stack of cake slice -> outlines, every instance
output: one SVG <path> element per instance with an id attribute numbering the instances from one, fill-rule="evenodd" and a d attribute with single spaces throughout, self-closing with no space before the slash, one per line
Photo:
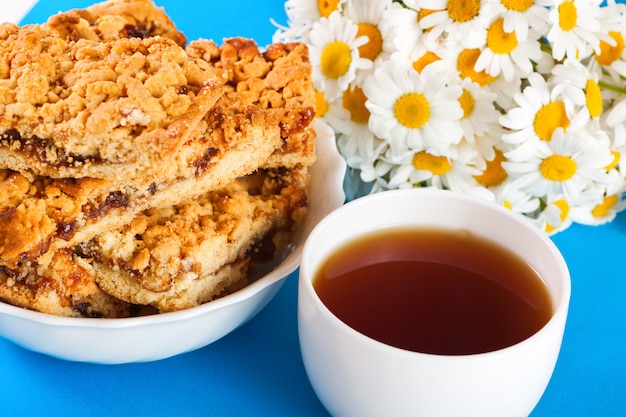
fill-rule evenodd
<path id="1" fill-rule="evenodd" d="M 67 316 L 122 317 L 154 311 L 172 311 L 199 305 L 245 285 L 249 264 L 273 257 L 307 216 L 309 167 L 315 161 L 314 97 L 306 46 L 299 44 L 274 44 L 262 53 L 253 41 L 233 38 L 220 46 L 202 39 L 189 44 L 163 11 L 148 0 L 113 0 L 86 8 L 52 16 L 46 24 L 20 27 L 10 24 L 0 25 L 0 93 L 0 300 L 44 312 Z"/>

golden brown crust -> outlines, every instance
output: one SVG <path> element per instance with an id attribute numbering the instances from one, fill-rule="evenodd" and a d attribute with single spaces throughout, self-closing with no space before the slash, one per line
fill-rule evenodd
<path id="1" fill-rule="evenodd" d="M 0 56 L 7 56 L 8 64 L 0 79 L 0 165 L 19 171 L 30 171 L 38 175 L 60 178 L 69 177 L 119 178 L 147 184 L 151 175 L 171 178 L 189 175 L 188 157 L 201 155 L 206 151 L 195 144 L 194 127 L 226 90 L 218 104 L 221 108 L 255 106 L 277 120 L 283 139 L 301 134 L 314 119 L 314 103 L 308 58 L 304 44 L 273 45 L 262 55 L 252 41 L 232 38 L 219 49 L 219 58 L 211 58 L 212 45 L 211 41 L 198 41 L 189 46 L 190 56 L 202 55 L 205 59 L 193 59 L 172 41 L 164 38 L 120 39 L 108 42 L 81 40 L 68 43 L 37 26 L 17 27 L 6 23 L 0 30 Z M 293 154 L 298 150 L 310 160 L 299 162 L 310 164 L 314 158 L 311 142 L 284 143 L 276 152 Z M 224 90 L 217 81 L 215 72 L 228 84 Z M 293 144 L 309 143 L 307 148 L 294 149 Z"/>
<path id="2" fill-rule="evenodd" d="M 65 249 L 57 252 L 49 264 L 45 268 L 35 264 L 26 264 L 17 269 L 13 270 L 0 266 L 0 300 L 21 307 L 50 314 L 73 317 L 88 317 L 92 318 L 107 317 L 113 318 L 130 316 L 138 313 L 140 309 L 105 293 L 96 285 L 91 265 L 86 261 L 74 255 L 70 249 Z"/>
<path id="3" fill-rule="evenodd" d="M 54 15 L 48 19 L 47 26 L 61 37 L 67 40 L 87 39 L 94 40 L 109 40 L 134 37 L 145 38 L 156 36 L 166 37 L 173 40 L 183 48 L 186 44 L 187 40 L 185 35 L 177 29 L 174 23 L 161 7 L 157 7 L 151 0 L 111 0 L 95 4 L 83 9 L 76 9 Z"/>
<path id="4" fill-rule="evenodd" d="M 192 160 L 190 165 L 193 175 L 168 181 L 161 181 L 156 178 L 148 186 L 89 178 L 71 179 L 53 179 L 48 177 L 32 176 L 5 169 L 0 169 L 0 189 L 9 191 L 0 194 L 0 264 L 14 268 L 22 261 L 35 260 L 45 263 L 45 256 L 51 251 L 72 246 L 90 239 L 102 231 L 119 228 L 131 221 L 133 217 L 145 209 L 171 206 L 182 200 L 195 197 L 205 192 L 222 188 L 239 176 L 247 175 L 257 169 L 281 143 L 277 125 L 256 109 L 244 109 L 242 114 L 231 108 L 214 113 L 202 123 L 203 129 L 204 152 L 200 158 Z M 221 143 L 217 148 L 209 144 Z"/>
<path id="5" fill-rule="evenodd" d="M 307 216 L 309 166 L 315 161 L 314 97 L 307 51 L 303 44 L 275 44 L 262 53 L 253 41 L 240 38 L 228 40 L 220 47 L 209 41 L 196 41 L 184 50 L 185 39 L 165 14 L 149 0 L 112 0 L 86 8 L 58 14 L 39 26 L 0 25 L 0 299 L 25 307 L 58 315 L 120 317 L 134 314 L 137 304 L 151 305 L 164 312 L 195 306 L 246 285 L 246 273 L 251 262 L 270 257 L 290 240 L 293 231 Z"/>
<path id="6" fill-rule="evenodd" d="M 284 167 L 307 166 L 314 162 L 315 133 L 309 119 L 313 104 L 312 86 L 307 75 L 310 71 L 306 50 L 296 45 L 271 47 L 273 61 L 261 54 L 254 42 L 243 40 L 230 40 L 221 49 L 208 41 L 202 41 L 191 48 L 190 55 L 199 54 L 199 45 L 203 45 L 205 58 L 210 56 L 213 45 L 221 55 L 208 61 L 219 74 L 225 74 L 226 92 L 188 135 L 196 139 L 189 141 L 175 158 L 170 156 L 166 165 L 153 162 L 159 173 L 138 184 L 132 180 L 120 185 L 114 180 L 130 178 L 115 168 L 112 181 L 92 178 L 58 180 L 5 170 L 0 187 L 15 187 L 13 177 L 21 177 L 22 192 L 14 191 L 10 201 L 0 200 L 0 264 L 15 267 L 20 260 L 35 260 L 48 251 L 72 246 L 90 239 L 103 230 L 120 227 L 141 211 L 151 207 L 164 207 L 224 186 L 238 176 L 245 175 L 259 167 Z M 164 180 L 168 166 L 176 180 Z M 272 82 L 279 75 L 290 79 Z M 145 155 L 154 155 L 154 151 L 147 150 Z"/>
<path id="7" fill-rule="evenodd" d="M 162 37 L 120 39 L 107 42 L 99 42 L 82 39 L 69 43 L 34 24 L 20 28 L 5 23 L 0 29 L 0 55 L 6 64 L 0 72 L 0 165 L 19 171 L 30 171 L 35 174 L 59 178 L 72 177 L 118 178 L 122 176 L 137 181 L 158 172 L 160 176 L 175 175 L 175 169 L 164 172 L 157 167 L 188 151 L 184 147 L 195 127 L 223 93 L 222 86 L 210 66 L 201 60 L 189 58 L 184 49 L 171 40 Z"/>
<path id="8" fill-rule="evenodd" d="M 54 251 L 46 264 L 26 261 L 13 270 L 0 265 L 0 300 L 15 305 L 55 315 L 78 317 L 126 317 L 149 312 L 148 304 L 163 313 L 196 306 L 243 288 L 247 283 L 248 265 L 268 262 L 290 241 L 294 232 L 307 216 L 309 174 L 307 168 L 283 169 L 263 170 L 235 181 L 224 188 L 164 209 L 150 209 L 142 213 L 122 229 L 103 233 L 87 243 Z"/>
<path id="9" fill-rule="evenodd" d="M 94 259 L 94 266 L 98 273 L 95 279 L 103 289 L 116 297 L 135 304 L 151 304 L 162 312 L 187 308 L 208 301 L 223 291 L 224 282 L 216 279 L 222 269 L 229 265 L 238 265 L 239 260 L 250 260 L 254 263 L 268 262 L 284 247 L 294 231 L 307 217 L 309 175 L 307 168 L 283 169 L 263 170 L 234 182 L 224 188 L 161 210 L 146 210 L 123 229 L 103 233 L 80 247 L 85 256 Z"/>
<path id="10" fill-rule="evenodd" d="M 312 121 L 315 116 L 314 89 L 311 79 L 311 66 L 306 45 L 298 43 L 271 45 L 262 53 L 254 41 L 242 38 L 226 39 L 222 47 L 209 40 L 196 40 L 191 42 L 187 48 L 189 56 L 203 59 L 209 63 L 224 83 L 226 92 L 219 103 L 239 102 L 257 106 L 265 111 L 274 114 L 280 126 L 284 141 L 281 147 L 277 149 L 265 166 L 269 167 L 307 165 L 311 165 L 315 159 L 314 139 L 315 133 L 312 127 Z"/>
<path id="11" fill-rule="evenodd" d="M 246 286 L 249 259 L 245 258 L 223 266 L 218 270 L 200 277 L 190 274 L 182 276 L 167 290 L 156 292 L 138 285 L 132 275 L 122 274 L 106 265 L 102 264 L 95 265 L 97 272 L 96 276 L 100 286 L 106 291 L 115 294 L 123 294 L 137 300 L 140 304 L 157 308 L 157 312 L 163 313 L 191 308 L 227 295 Z M 128 291 L 133 291 L 132 295 Z"/>
<path id="12" fill-rule="evenodd" d="M 309 125 L 303 130 L 284 138 L 281 147 L 273 152 L 267 160 L 262 164 L 263 168 L 293 167 L 302 166 L 311 166 L 316 160 L 315 150 L 316 136 L 316 132 L 313 125 Z"/>

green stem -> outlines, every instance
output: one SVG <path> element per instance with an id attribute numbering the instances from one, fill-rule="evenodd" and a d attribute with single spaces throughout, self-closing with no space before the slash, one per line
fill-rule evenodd
<path id="1" fill-rule="evenodd" d="M 599 87 L 616 92 L 622 94 L 626 94 L 626 88 L 624 87 L 619 87 L 615 85 L 602 81 L 598 81 L 598 83 Z"/>

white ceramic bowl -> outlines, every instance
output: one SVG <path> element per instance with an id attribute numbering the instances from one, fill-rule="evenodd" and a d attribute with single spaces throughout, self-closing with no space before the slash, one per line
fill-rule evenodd
<path id="1" fill-rule="evenodd" d="M 317 120 L 317 161 L 311 169 L 311 199 L 309 216 L 294 241 L 291 252 L 272 270 L 245 288 L 230 295 L 194 308 L 181 311 L 142 317 L 119 319 L 100 319 L 59 317 L 32 311 L 0 303 L 0 335 L 28 349 L 67 360 L 111 364 L 158 360 L 203 347 L 221 338 L 252 318 L 269 302 L 279 289 L 288 275 L 298 268 L 303 244 L 310 231 L 324 216 L 343 204 L 344 200 L 343 183 L 346 165 L 336 148 L 334 134 L 328 126 Z"/>
<path id="2" fill-rule="evenodd" d="M 316 394 L 334 417 L 398 416 L 430 416 L 524 417 L 529 415 L 541 397 L 551 377 L 560 350 L 570 298 L 570 275 L 564 259 L 554 244 L 527 219 L 493 203 L 463 194 L 431 189 L 388 191 L 356 199 L 334 211 L 319 223 L 309 236 L 303 249 L 298 290 L 298 325 L 301 351 L 306 371 Z M 525 340 L 507 348 L 480 354 L 451 356 L 418 353 L 390 346 L 361 334 L 338 319 L 321 301 L 312 285 L 312 280 L 319 265 L 340 247 L 366 233 L 380 229 L 413 226 L 436 227 L 470 231 L 510 249 L 535 269 L 546 285 L 554 308 L 553 316 L 543 328 Z"/>

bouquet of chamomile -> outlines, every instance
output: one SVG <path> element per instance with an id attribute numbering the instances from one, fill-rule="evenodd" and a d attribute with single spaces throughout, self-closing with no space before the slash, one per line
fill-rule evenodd
<path id="1" fill-rule="evenodd" d="M 528 218 L 549 235 L 564 230 L 574 222 L 593 226 L 611 221 L 626 205 L 621 195 L 625 188 L 626 154 L 626 10 L 623 3 L 588 0 L 286 0 L 287 23 L 277 26 L 274 41 L 307 43 L 313 70 L 317 113 L 336 133 L 337 145 L 359 187 L 352 185 L 355 195 L 401 188 L 430 187 L 479 194 Z"/>

